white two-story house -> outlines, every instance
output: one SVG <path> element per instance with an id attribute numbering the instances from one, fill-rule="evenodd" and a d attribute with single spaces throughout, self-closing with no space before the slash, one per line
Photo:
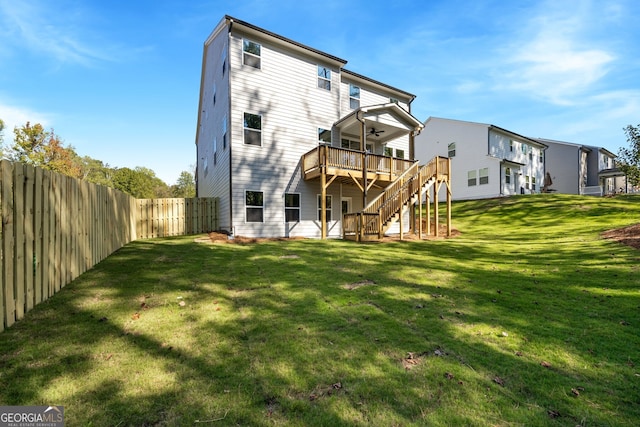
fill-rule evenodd
<path id="1" fill-rule="evenodd" d="M 546 169 L 552 181 L 551 189 L 560 193 L 588 195 L 604 195 L 618 192 L 625 188 L 625 180 L 624 175 L 615 165 L 616 155 L 601 147 L 583 145 L 569 142 L 541 138 L 537 140 L 548 146 L 546 158 Z"/>
<path id="2" fill-rule="evenodd" d="M 528 194 L 540 192 L 544 182 L 546 144 L 537 140 L 526 137 L 494 125 L 442 118 L 430 117 L 424 122 L 424 129 L 416 139 L 416 158 L 421 161 L 437 156 L 449 157 L 451 161 L 451 188 L 454 200 L 487 198 L 520 194 Z"/>
<path id="3" fill-rule="evenodd" d="M 204 46 L 196 138 L 197 152 L 197 196 L 219 198 L 219 222 L 221 229 L 231 234 L 252 237 L 340 237 L 347 233 L 342 215 L 360 212 L 377 198 L 386 187 L 417 166 L 414 157 L 414 138 L 424 126 L 410 113 L 413 94 L 345 69 L 345 60 L 226 15 L 207 39 Z M 389 231 L 390 221 L 376 219 L 378 232 Z M 359 215 L 354 220 L 364 221 L 365 215 Z"/>

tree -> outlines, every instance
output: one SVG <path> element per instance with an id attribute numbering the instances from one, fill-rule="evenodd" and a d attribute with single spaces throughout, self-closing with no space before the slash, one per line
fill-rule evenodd
<path id="1" fill-rule="evenodd" d="M 172 186 L 172 193 L 173 197 L 187 198 L 191 198 L 195 197 L 195 182 L 193 174 L 187 171 L 182 171 L 180 175 L 176 184 Z"/>
<path id="2" fill-rule="evenodd" d="M 618 155 L 618 159 L 619 168 L 626 174 L 627 183 L 636 186 L 640 186 L 640 125 L 636 126 L 629 125 L 623 129 L 627 136 L 627 140 L 629 144 L 629 148 L 621 147 L 619 150 Z"/>
<path id="3" fill-rule="evenodd" d="M 28 121 L 25 126 L 14 128 L 14 143 L 5 154 L 9 160 L 28 164 L 50 170 L 70 176 L 78 178 L 82 175 L 79 165 L 73 160 L 78 156 L 72 147 L 65 147 L 62 141 L 53 131 L 45 131 L 42 125 L 38 123 L 32 126 Z"/>
<path id="4" fill-rule="evenodd" d="M 116 169 L 113 174 L 112 181 L 113 187 L 128 194 L 140 199 L 155 198 L 161 198 L 170 197 L 170 190 L 166 183 L 159 179 L 152 170 L 144 167 L 136 167 L 135 169 L 125 168 Z"/>

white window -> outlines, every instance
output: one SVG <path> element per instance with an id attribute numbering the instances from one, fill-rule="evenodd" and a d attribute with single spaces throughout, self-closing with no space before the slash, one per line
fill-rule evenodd
<path id="1" fill-rule="evenodd" d="M 213 162 L 215 166 L 217 163 L 217 138 L 214 137 L 213 142 Z"/>
<path id="2" fill-rule="evenodd" d="M 505 183 L 507 184 L 511 184 L 511 169 L 510 167 L 506 167 L 505 170 Z"/>
<path id="3" fill-rule="evenodd" d="M 263 213 L 264 207 L 263 192 L 259 191 L 245 191 L 246 218 L 246 222 L 263 222 Z"/>
<path id="4" fill-rule="evenodd" d="M 222 126 L 223 140 L 222 138 L 223 144 L 223 149 L 226 149 L 227 145 L 227 115 L 225 114 L 224 118 L 223 116 Z"/>
<path id="5" fill-rule="evenodd" d="M 527 152 L 528 147 L 527 145 L 523 143 L 522 145 L 521 143 L 522 153 L 526 154 Z"/>
<path id="6" fill-rule="evenodd" d="M 360 107 L 360 87 L 359 87 L 352 84 L 349 85 L 350 107 L 352 109 L 356 109 Z"/>
<path id="7" fill-rule="evenodd" d="M 206 177 L 208 174 L 208 158 L 205 156 L 203 163 L 204 176 Z"/>
<path id="8" fill-rule="evenodd" d="M 525 178 L 525 187 L 526 189 L 530 189 L 530 184 L 531 180 L 530 182 L 530 176 L 526 175 Z"/>
<path id="9" fill-rule="evenodd" d="M 541 148 L 539 151 L 539 162 L 542 163 L 544 162 L 544 152 Z"/>
<path id="10" fill-rule="evenodd" d="M 360 150 L 360 142 L 346 139 L 342 139 L 341 142 L 341 148 L 349 149 L 354 150 Z"/>
<path id="11" fill-rule="evenodd" d="M 455 157 L 456 153 L 456 144 L 457 143 L 453 142 L 449 144 L 448 145 L 448 157 L 450 158 Z"/>
<path id="12" fill-rule="evenodd" d="M 285 222 L 300 222 L 300 193 L 285 193 Z"/>
<path id="13" fill-rule="evenodd" d="M 224 77 L 226 69 L 227 50 L 227 46 L 225 45 L 222 52 L 221 56 L 222 70 L 222 74 Z"/>
<path id="14" fill-rule="evenodd" d="M 331 221 L 331 216 L 332 196 L 330 195 L 326 195 L 326 220 L 327 222 Z M 318 218 L 319 221 L 321 221 L 322 209 L 322 196 L 318 194 L 317 198 Z"/>
<path id="15" fill-rule="evenodd" d="M 531 188 L 532 190 L 536 190 L 536 178 L 537 177 L 533 176 L 531 178 Z"/>
<path id="16" fill-rule="evenodd" d="M 468 187 L 477 185 L 477 174 L 476 170 L 470 170 L 472 171 L 468 171 Z"/>
<path id="17" fill-rule="evenodd" d="M 243 42 L 243 64 L 259 69 L 261 68 L 261 45 L 257 43 L 244 39 Z"/>
<path id="18" fill-rule="evenodd" d="M 329 68 L 318 65 L 317 69 L 318 79 L 318 88 L 324 89 L 330 91 L 331 91 L 331 71 Z"/>
<path id="19" fill-rule="evenodd" d="M 261 121 L 261 116 L 259 115 L 248 113 L 244 113 L 244 119 L 243 123 L 244 131 L 244 144 L 251 145 L 262 146 L 261 135 L 262 126 Z"/>
<path id="20" fill-rule="evenodd" d="M 331 131 L 323 128 L 318 128 L 318 138 L 319 144 L 326 144 L 330 145 L 331 143 Z"/>
<path id="21" fill-rule="evenodd" d="M 405 154 L 404 150 L 398 149 L 395 150 L 396 156 L 396 158 L 404 159 L 404 154 Z"/>
<path id="22" fill-rule="evenodd" d="M 394 156 L 393 155 L 393 149 L 385 146 L 384 149 L 384 155 L 390 157 Z"/>
<path id="23" fill-rule="evenodd" d="M 489 182 L 489 169 L 487 168 L 483 168 L 479 170 L 479 184 L 481 185 L 490 183 Z"/>

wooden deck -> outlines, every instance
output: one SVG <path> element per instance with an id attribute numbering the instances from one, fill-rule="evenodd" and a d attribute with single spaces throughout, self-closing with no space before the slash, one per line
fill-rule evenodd
<path id="1" fill-rule="evenodd" d="M 323 167 L 328 177 L 349 178 L 353 180 L 361 180 L 363 176 L 363 165 L 366 165 L 366 177 L 369 182 L 389 183 L 395 180 L 407 170 L 416 162 L 387 156 L 372 154 L 354 150 L 339 148 L 324 145 L 320 145 L 302 156 L 302 167 L 305 181 L 321 177 Z"/>

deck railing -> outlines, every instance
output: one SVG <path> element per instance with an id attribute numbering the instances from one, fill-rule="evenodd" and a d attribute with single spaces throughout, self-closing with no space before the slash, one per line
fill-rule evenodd
<path id="1" fill-rule="evenodd" d="M 343 218 L 343 236 L 357 236 L 358 240 L 374 235 L 380 238 L 387 223 L 397 214 L 401 214 L 402 207 L 408 204 L 429 182 L 436 182 L 437 180 L 448 179 L 450 159 L 442 157 L 435 157 L 426 165 L 420 167 L 415 163 L 390 184 L 359 213 L 345 214 Z"/>
<path id="2" fill-rule="evenodd" d="M 320 145 L 302 156 L 302 161 L 303 171 L 305 174 L 319 168 L 324 167 L 361 172 L 366 161 L 366 172 L 381 175 L 387 175 L 393 177 L 402 173 L 411 167 L 415 162 L 408 160 L 386 156 L 362 152 L 362 151 L 333 147 L 325 145 Z"/>

